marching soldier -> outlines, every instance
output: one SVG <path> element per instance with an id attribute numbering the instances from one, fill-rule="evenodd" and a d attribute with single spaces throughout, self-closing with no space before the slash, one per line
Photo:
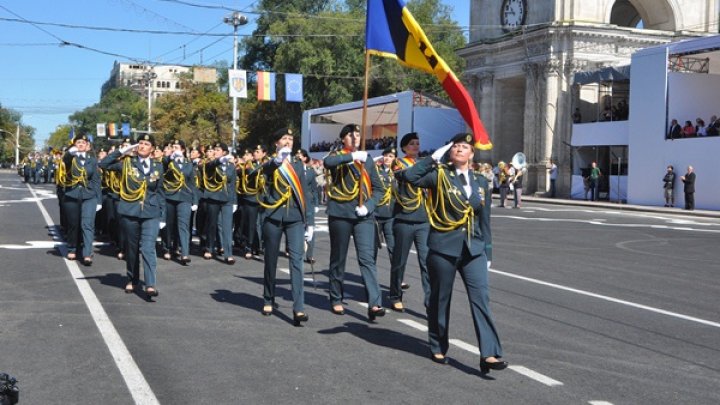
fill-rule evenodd
<path id="1" fill-rule="evenodd" d="M 395 203 L 395 199 L 393 195 L 393 189 L 395 186 L 394 176 L 392 170 L 396 156 L 396 149 L 393 147 L 388 147 L 383 152 L 375 166 L 379 178 L 382 185 L 382 196 L 375 211 L 375 215 L 377 223 L 377 248 L 380 249 L 384 238 L 389 257 L 392 258 L 395 244 L 393 232 L 393 211 Z"/>
<path id="2" fill-rule="evenodd" d="M 166 200 L 166 226 L 163 241 L 163 259 L 170 260 L 172 250 L 179 251 L 179 259 L 182 265 L 190 264 L 189 249 L 191 234 L 190 223 L 191 213 L 198 209 L 198 196 L 196 185 L 195 171 L 192 164 L 185 156 L 186 149 L 184 140 L 174 140 L 171 145 L 170 155 L 163 159 L 164 174 L 163 184 Z"/>
<path id="3" fill-rule="evenodd" d="M 244 256 L 244 251 L 245 241 L 243 233 L 243 217 L 245 209 L 245 201 L 243 189 L 243 180 L 245 177 L 246 164 L 252 161 L 252 150 L 249 148 L 245 148 L 237 158 L 235 166 L 236 166 L 237 180 L 235 184 L 235 188 L 237 196 L 238 209 L 234 214 L 234 225 L 233 238 L 236 246 L 241 248 L 243 254 Z"/>
<path id="4" fill-rule="evenodd" d="M 82 245 L 82 262 L 87 266 L 92 265 L 93 244 L 96 212 L 102 207 L 101 202 L 100 173 L 97 167 L 97 161 L 90 154 L 90 144 L 86 135 L 76 135 L 73 139 L 73 146 L 64 154 L 57 176 L 58 183 L 62 190 L 62 211 L 66 218 L 66 224 L 68 252 L 67 259 L 72 260 L 77 258 L 78 248 Z"/>
<path id="5" fill-rule="evenodd" d="M 242 234 L 245 242 L 244 253 L 245 259 L 252 259 L 254 253 L 258 253 L 260 249 L 259 245 L 257 225 L 260 207 L 258 202 L 259 198 L 258 194 L 262 192 L 262 176 L 253 176 L 251 181 L 249 174 L 258 169 L 266 162 L 267 150 L 263 145 L 257 145 L 252 152 L 252 160 L 245 164 L 245 170 L 240 185 L 242 191 L 243 201 Z"/>
<path id="6" fill-rule="evenodd" d="M 206 202 L 205 229 L 206 243 L 204 258 L 209 260 L 216 245 L 220 246 L 217 252 L 224 262 L 230 265 L 234 264 L 235 260 L 232 256 L 232 236 L 233 214 L 237 208 L 237 204 L 235 188 L 236 174 L 233 155 L 229 155 L 229 150 L 226 144 L 219 142 L 213 148 L 215 158 L 203 164 L 203 185 Z M 217 241 L 218 235 L 220 239 L 218 245 Z"/>
<path id="7" fill-rule="evenodd" d="M 282 235 L 285 235 L 288 252 L 293 301 L 293 318 L 295 327 L 308 320 L 308 315 L 304 312 L 303 264 L 304 242 L 312 239 L 314 208 L 303 163 L 292 158 L 293 137 L 292 130 L 284 128 L 275 132 L 272 137 L 277 151 L 275 157 L 263 165 L 262 168 L 251 174 L 251 179 L 255 176 L 261 175 L 265 177 L 264 181 L 265 187 L 260 204 L 267 211 L 263 221 L 264 255 L 264 290 L 263 294 L 264 304 L 261 314 L 271 316 L 275 303 L 275 292 L 277 264 Z"/>
<path id="8" fill-rule="evenodd" d="M 120 226 L 125 242 L 126 265 L 128 281 L 125 288 L 125 293 L 132 293 L 139 284 L 139 268 L 140 254 L 142 254 L 145 288 L 148 299 L 158 296 L 156 266 L 156 241 L 159 230 L 165 226 L 165 199 L 162 185 L 163 173 L 163 165 L 152 158 L 152 153 L 155 147 L 155 141 L 152 135 L 146 134 L 141 136 L 136 144 L 123 147 L 113 152 L 100 162 L 100 167 L 105 170 L 116 171 L 120 176 L 120 198 L 117 211 L 120 217 Z M 134 151 L 137 156 L 130 156 Z"/>
<path id="9" fill-rule="evenodd" d="M 329 275 L 331 309 L 334 314 L 343 315 L 343 282 L 350 237 L 353 237 L 361 273 L 368 298 L 368 316 L 370 321 L 374 321 L 376 317 L 385 315 L 385 310 L 382 306 L 375 262 L 375 228 L 373 214 L 378 201 L 382 198 L 382 186 L 375 170 L 373 160 L 368 158 L 367 152 L 358 150 L 360 139 L 360 128 L 354 124 L 348 124 L 338 133 L 344 149 L 324 159 L 324 164 L 330 173 L 330 181 L 327 186 L 329 199 L 327 210 L 331 247 Z M 364 198 L 361 205 L 359 198 Z"/>
<path id="10" fill-rule="evenodd" d="M 466 288 L 481 354 L 480 367 L 483 374 L 492 370 L 503 370 L 509 363 L 498 359 L 502 356 L 502 349 L 489 306 L 488 287 L 488 269 L 492 254 L 490 222 L 491 193 L 486 179 L 472 171 L 471 166 L 474 154 L 472 134 L 459 134 L 454 137 L 450 143 L 434 152 L 432 156 L 418 162 L 409 169 L 397 172 L 396 176 L 416 187 L 428 188 L 428 211 L 431 228 L 428 240 L 429 252 L 427 260 L 431 286 L 430 303 L 428 310 L 428 333 L 432 361 L 442 364 L 448 364 L 446 354 L 450 344 L 448 332 L 451 296 L 456 272 L 460 272 Z M 449 161 L 448 165 L 436 163 L 449 151 Z"/>
<path id="11" fill-rule="evenodd" d="M 428 251 L 427 241 L 430 227 L 426 210 L 425 192 L 399 178 L 396 182 L 393 233 L 395 240 L 395 248 L 393 252 L 391 266 L 391 279 L 389 295 L 392 311 L 404 312 L 404 306 L 402 302 L 404 275 L 411 247 L 414 242 L 420 269 L 421 280 L 424 296 L 424 305 L 426 309 L 429 303 L 430 287 L 426 262 Z M 417 133 L 412 132 L 403 136 L 400 145 L 406 156 L 396 159 L 395 170 L 406 170 L 414 165 L 420 150 L 420 141 Z"/>

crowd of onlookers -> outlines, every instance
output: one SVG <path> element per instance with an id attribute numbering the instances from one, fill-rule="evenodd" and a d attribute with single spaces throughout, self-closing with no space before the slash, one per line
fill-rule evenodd
<path id="1" fill-rule="evenodd" d="M 629 106 L 625 100 L 621 100 L 614 106 L 608 103 L 602 111 L 600 111 L 596 119 L 590 120 L 593 122 L 621 121 L 628 120 L 629 114 Z M 579 108 L 576 108 L 572 115 L 573 123 L 590 122 L 588 121 L 583 121 L 582 115 Z"/>
<path id="2" fill-rule="evenodd" d="M 720 135 L 720 121 L 714 114 L 710 119 L 709 123 L 706 125 L 704 120 L 698 117 L 695 121 L 695 126 L 691 121 L 687 120 L 684 125 L 681 126 L 676 119 L 672 119 L 665 139 L 675 139 L 699 137 L 714 136 Z"/>

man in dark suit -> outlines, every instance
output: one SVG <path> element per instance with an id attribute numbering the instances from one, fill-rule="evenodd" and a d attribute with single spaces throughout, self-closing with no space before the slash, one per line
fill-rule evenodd
<path id="1" fill-rule="evenodd" d="M 92 256 L 96 213 L 102 206 L 102 201 L 100 175 L 96 160 L 90 153 L 90 144 L 86 135 L 76 135 L 73 140 L 73 145 L 63 156 L 58 178 L 58 186 L 62 188 L 62 211 L 66 218 L 67 231 L 68 259 L 73 260 L 77 257 L 77 249 L 82 245 L 82 259 L 84 264 L 88 266 L 92 264 Z"/>
<path id="2" fill-rule="evenodd" d="M 344 315 L 343 298 L 343 281 L 350 238 L 352 235 L 358 256 L 358 263 L 368 297 L 368 316 L 371 322 L 377 317 L 386 315 L 382 305 L 375 261 L 375 236 L 374 211 L 378 202 L 382 197 L 382 185 L 374 168 L 374 161 L 368 158 L 367 152 L 359 150 L 360 140 L 360 127 L 354 124 L 348 124 L 341 129 L 339 137 L 343 145 L 342 150 L 324 159 L 324 166 L 329 170 L 331 182 L 327 184 L 328 196 L 328 223 L 331 245 L 329 272 L 329 287 L 332 312 L 338 315 Z M 362 193 L 363 200 L 361 205 L 359 193 Z"/>
<path id="3" fill-rule="evenodd" d="M 260 204 L 266 211 L 263 222 L 264 266 L 264 290 L 263 295 L 264 303 L 262 314 L 266 316 L 271 315 L 275 306 L 275 290 L 277 265 L 282 236 L 285 235 L 288 252 L 293 301 L 293 318 L 295 326 L 307 321 L 308 317 L 304 310 L 304 285 L 303 266 L 304 244 L 305 240 L 311 240 L 313 236 L 314 206 L 312 200 L 311 190 L 308 186 L 303 162 L 292 158 L 293 134 L 292 129 L 282 128 L 274 133 L 272 137 L 275 144 L 276 155 L 250 176 L 250 181 L 255 176 L 262 175 L 266 186 Z"/>
<path id="4" fill-rule="evenodd" d="M 124 239 L 128 282 L 125 288 L 125 293 L 132 293 L 139 282 L 139 261 L 142 254 L 146 295 L 150 298 L 158 295 L 156 276 L 156 240 L 160 229 L 164 228 L 166 203 L 163 186 L 163 164 L 152 158 L 155 145 L 154 137 L 149 134 L 142 135 L 136 144 L 124 147 L 111 153 L 98 164 L 102 169 L 119 172 L 121 179 L 117 211 L 120 217 L 120 226 Z"/>
<path id="5" fill-rule="evenodd" d="M 685 210 L 694 210 L 695 204 L 694 199 L 695 185 L 696 175 L 692 166 L 687 166 L 687 172 L 684 176 L 680 177 L 684 184 L 685 204 Z"/>
<path id="6" fill-rule="evenodd" d="M 681 138 L 681 128 L 676 119 L 672 119 L 671 123 L 666 139 L 674 140 L 675 139 Z"/>
<path id="7" fill-rule="evenodd" d="M 486 179 L 471 169 L 474 154 L 472 134 L 463 134 L 456 135 L 449 144 L 439 149 L 430 157 L 419 161 L 409 169 L 395 173 L 397 177 L 417 187 L 429 189 L 428 206 L 431 228 L 428 240 L 429 251 L 427 260 L 431 289 L 428 311 L 428 334 L 432 360 L 437 363 L 448 364 L 446 354 L 449 347 L 449 324 L 450 304 L 456 271 L 460 272 L 468 294 L 473 322 L 481 353 L 480 366 L 482 373 L 506 368 L 508 363 L 499 359 L 502 355 L 502 349 L 489 306 L 488 268 L 492 257 L 492 242 L 490 224 L 491 193 Z M 449 164 L 437 163 L 447 154 Z"/>

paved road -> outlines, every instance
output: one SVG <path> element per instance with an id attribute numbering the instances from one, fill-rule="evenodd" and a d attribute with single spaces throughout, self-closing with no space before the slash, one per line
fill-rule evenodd
<path id="1" fill-rule="evenodd" d="M 25 186 L 16 175 L 0 172 L 0 370 L 20 379 L 22 404 L 69 403 L 82 404 L 173 403 L 416 403 L 651 404 L 676 403 L 715 404 L 720 402 L 720 266 L 717 252 L 720 240 L 720 220 L 672 213 L 618 211 L 607 207 L 562 206 L 526 201 L 522 210 L 493 209 L 494 258 L 491 276 L 491 304 L 511 370 L 479 376 L 477 347 L 463 285 L 457 282 L 452 305 L 450 366 L 439 366 L 429 360 L 418 270 L 413 256 L 407 274 L 411 288 L 406 295 L 407 313 L 390 313 L 375 324 L 367 323 L 364 294 L 356 265 L 350 265 L 346 288 L 350 295 L 345 317 L 328 312 L 326 273 L 329 244 L 320 219 L 317 248 L 317 289 L 313 289 L 308 265 L 306 299 L 310 321 L 305 328 L 293 328 L 288 275 L 279 273 L 280 308 L 275 317 L 261 317 L 262 262 L 240 260 L 234 267 L 194 256 L 189 268 L 159 259 L 159 298 L 150 304 L 140 296 L 123 294 L 124 263 L 115 259 L 107 247 L 97 246 L 95 264 L 88 269 L 60 258 L 52 226 L 57 221 L 57 204 L 49 185 Z M 387 252 L 379 253 L 379 276 L 385 292 L 390 281 Z"/>

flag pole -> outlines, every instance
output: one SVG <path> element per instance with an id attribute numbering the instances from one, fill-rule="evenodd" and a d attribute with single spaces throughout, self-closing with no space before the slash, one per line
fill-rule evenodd
<path id="1" fill-rule="evenodd" d="M 363 103 L 361 127 L 360 142 L 360 146 L 361 150 L 365 151 L 365 137 L 367 121 L 368 92 L 369 84 L 370 58 L 370 54 L 366 48 L 365 53 L 365 79 L 363 97 Z M 359 192 L 358 206 L 362 206 L 364 201 L 362 190 L 362 181 L 365 175 L 365 164 L 363 163 L 361 171 L 360 170 L 361 176 L 358 180 Z"/>

